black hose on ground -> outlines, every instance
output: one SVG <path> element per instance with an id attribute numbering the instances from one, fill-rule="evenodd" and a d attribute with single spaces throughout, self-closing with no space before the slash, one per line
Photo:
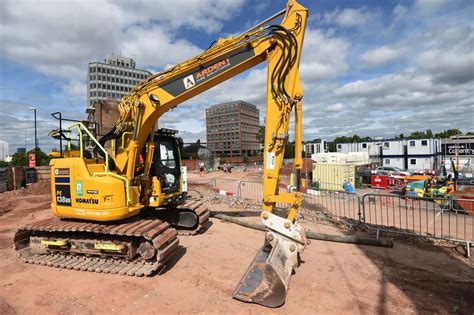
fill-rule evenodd
<path id="1" fill-rule="evenodd" d="M 328 234 L 324 233 L 314 232 L 307 230 L 305 234 L 307 238 L 316 240 L 337 242 L 354 244 L 363 245 L 378 246 L 383 247 L 393 247 L 393 243 L 392 239 L 379 239 L 367 237 L 357 236 L 351 236 Z M 226 215 L 222 214 L 221 212 L 211 211 L 211 217 L 226 221 L 250 228 L 262 231 L 267 231 L 264 225 L 260 223 L 249 222 L 240 218 Z"/>

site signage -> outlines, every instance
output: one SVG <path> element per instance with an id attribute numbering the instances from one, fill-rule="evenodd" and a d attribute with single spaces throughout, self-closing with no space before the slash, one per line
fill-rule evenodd
<path id="1" fill-rule="evenodd" d="M 446 144 L 442 144 L 442 153 L 444 156 L 449 155 L 455 156 L 457 154 L 461 156 L 465 156 L 474 155 L 474 143 L 450 143 L 448 144 L 444 143 Z M 455 152 L 458 151 L 458 153 Z"/>
<path id="2" fill-rule="evenodd" d="M 29 163 L 28 164 L 29 168 L 35 168 L 36 166 L 36 156 L 35 152 L 30 152 L 28 155 L 28 159 Z"/>

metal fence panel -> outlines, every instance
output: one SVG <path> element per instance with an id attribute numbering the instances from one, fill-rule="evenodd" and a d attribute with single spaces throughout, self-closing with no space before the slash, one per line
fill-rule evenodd
<path id="1" fill-rule="evenodd" d="M 467 203 L 471 203 L 471 208 L 474 200 L 450 198 L 408 198 L 404 196 L 391 195 L 387 194 L 375 194 L 369 193 L 362 196 L 362 209 L 364 222 L 375 228 L 383 230 L 388 230 L 399 233 L 451 240 L 474 242 L 474 216 L 468 214 L 457 206 L 460 202 Z"/>
<path id="2" fill-rule="evenodd" d="M 343 191 L 325 190 L 310 190 L 309 193 L 304 193 L 303 196 L 302 207 L 309 210 L 321 211 L 325 213 L 344 218 L 359 220 L 361 219 L 360 204 L 359 197 L 355 194 L 350 194 Z"/>
<path id="3" fill-rule="evenodd" d="M 470 199 L 442 198 L 433 199 L 425 198 L 408 198 L 400 195 L 370 193 L 360 196 L 339 190 L 309 189 L 303 194 L 302 208 L 311 211 L 318 211 L 338 217 L 359 221 L 371 229 L 382 230 L 398 233 L 471 243 L 474 242 L 474 215 L 469 215 L 460 208 L 472 209 L 474 200 Z M 248 204 L 260 205 L 263 198 L 263 183 L 254 181 L 243 181 L 227 179 L 202 179 L 189 182 L 190 189 L 204 190 L 208 192 L 220 190 L 232 193 L 233 197 Z M 275 208 L 289 208 L 288 204 L 278 203 Z M 287 190 L 286 185 L 280 185 L 278 191 L 283 192 Z"/>

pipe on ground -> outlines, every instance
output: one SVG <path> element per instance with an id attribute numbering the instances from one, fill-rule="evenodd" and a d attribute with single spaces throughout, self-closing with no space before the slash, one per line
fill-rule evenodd
<path id="1" fill-rule="evenodd" d="M 310 230 L 306 230 L 305 233 L 306 237 L 312 239 L 317 240 L 328 241 L 353 244 L 386 247 L 393 247 L 393 243 L 392 239 L 379 239 L 367 237 L 357 236 L 350 236 L 329 234 L 309 231 Z M 249 222 L 240 218 L 231 216 L 225 215 L 219 212 L 211 211 L 211 217 L 226 221 L 250 228 L 263 231 L 267 231 L 264 225 L 260 223 Z"/>

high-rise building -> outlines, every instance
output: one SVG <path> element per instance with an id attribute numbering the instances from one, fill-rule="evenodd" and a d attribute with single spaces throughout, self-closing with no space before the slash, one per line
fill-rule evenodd
<path id="1" fill-rule="evenodd" d="M 112 54 L 107 56 L 104 63 L 98 62 L 92 62 L 88 64 L 87 79 L 87 106 L 91 106 L 97 101 L 104 101 L 110 99 L 114 99 L 118 101 L 124 96 L 140 81 L 152 74 L 146 70 L 135 69 L 136 65 L 134 59 L 114 55 Z"/>
<path id="2" fill-rule="evenodd" d="M 9 156 L 9 146 L 7 142 L 3 140 L 0 140 L 0 161 L 5 161 L 5 158 Z"/>
<path id="3" fill-rule="evenodd" d="M 259 142 L 257 135 L 259 132 L 259 111 L 256 106 L 243 101 L 237 101 L 215 105 L 206 110 L 206 128 L 207 146 L 213 156 L 232 156 L 255 155 L 259 148 Z"/>

